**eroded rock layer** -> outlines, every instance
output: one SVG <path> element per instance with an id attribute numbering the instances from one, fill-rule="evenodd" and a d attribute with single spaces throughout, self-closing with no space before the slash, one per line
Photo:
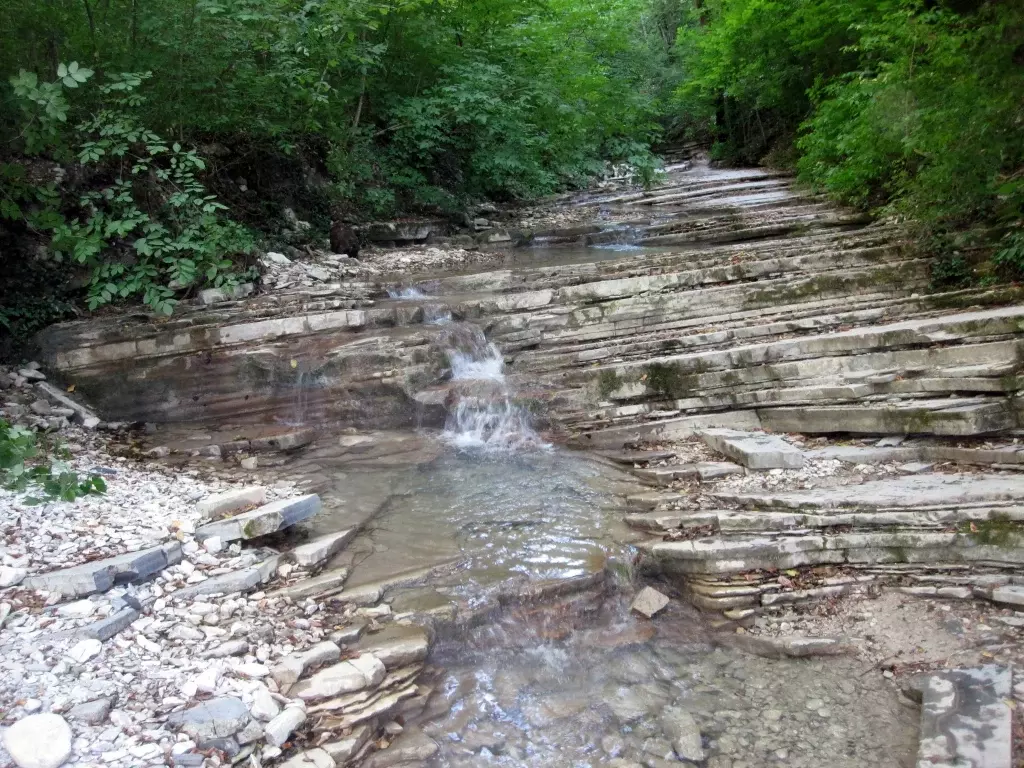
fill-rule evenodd
<path id="1" fill-rule="evenodd" d="M 107 417 L 156 421 L 231 420 L 326 421 L 359 426 L 396 427 L 438 422 L 447 398 L 446 360 L 439 342 L 447 318 L 479 324 L 505 354 L 511 381 L 556 425 L 599 445 L 641 435 L 679 436 L 698 424 L 804 432 L 915 433 L 957 436 L 1003 432 L 1018 427 L 1017 391 L 1024 308 L 1000 306 L 1016 298 L 1011 290 L 928 294 L 928 265 L 904 247 L 898 227 L 837 210 L 777 174 L 759 170 L 726 171 L 677 166 L 656 190 L 587 196 L 578 202 L 600 208 L 599 224 L 547 233 L 536 242 L 577 242 L 508 258 L 506 269 L 455 275 L 403 276 L 403 284 L 423 286 L 404 301 L 386 298 L 388 284 L 344 283 L 190 309 L 165 322 L 139 316 L 93 320 L 53 327 L 40 338 L 47 364 L 67 378 Z"/>

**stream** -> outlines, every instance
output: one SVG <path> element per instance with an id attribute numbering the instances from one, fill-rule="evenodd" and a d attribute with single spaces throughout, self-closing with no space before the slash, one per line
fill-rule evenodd
<path id="1" fill-rule="evenodd" d="M 640 490 L 631 476 L 593 457 L 552 446 L 532 428 L 530 414 L 519 405 L 505 377 L 503 355 L 476 326 L 443 321 L 450 371 L 449 419 L 443 431 L 407 438 L 418 463 L 404 466 L 369 459 L 356 470 L 350 464 L 332 474 L 329 462 L 319 461 L 319 469 L 333 480 L 336 495 L 351 504 L 359 489 L 387 490 L 387 500 L 333 565 L 351 567 L 351 587 L 386 581 L 397 572 L 432 574 L 387 594 L 395 612 L 427 613 L 448 603 L 473 607 L 495 603 L 495 594 L 505 594 L 500 611 L 484 612 L 488 619 L 440 636 L 425 677 L 441 695 L 443 706 L 429 708 L 421 727 L 441 748 L 424 765 L 447 768 L 493 765 L 568 768 L 701 765 L 710 768 L 802 767 L 807 768 L 894 768 L 914 765 L 918 716 L 879 675 L 867 675 L 854 658 L 772 661 L 720 646 L 698 613 L 678 600 L 651 622 L 628 611 L 634 584 L 631 543 L 637 535 L 623 524 L 623 496 Z M 529 584 L 581 583 L 544 602 L 508 600 L 508 594 L 530 594 Z M 700 751 L 682 761 L 677 744 L 681 722 L 699 727 Z M 608 575 L 604 589 L 593 592 L 593 576 Z M 415 301 L 424 298 L 414 289 L 396 298 Z M 327 520 L 319 525 L 336 530 L 342 523 Z"/>

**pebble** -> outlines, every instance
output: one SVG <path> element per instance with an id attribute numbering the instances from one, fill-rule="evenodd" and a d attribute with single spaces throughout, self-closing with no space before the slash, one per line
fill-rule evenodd
<path id="1" fill-rule="evenodd" d="M 55 714 L 47 713 L 31 715 L 18 721 L 3 734 L 3 741 L 8 753 L 19 768 L 58 768 L 69 758 L 72 748 L 72 730 L 63 717 Z"/>

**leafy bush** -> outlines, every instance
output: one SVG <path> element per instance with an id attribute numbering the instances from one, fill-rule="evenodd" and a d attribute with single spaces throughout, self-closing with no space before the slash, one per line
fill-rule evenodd
<path id="1" fill-rule="evenodd" d="M 67 452 L 57 446 L 41 450 L 36 433 L 29 429 L 12 425 L 0 418 L 0 486 L 18 492 L 33 490 L 41 491 L 41 497 L 27 497 L 28 503 L 35 504 L 50 500 L 73 501 L 82 496 L 105 493 L 106 485 L 102 477 L 94 475 L 82 481 L 62 460 Z"/>
<path id="2" fill-rule="evenodd" d="M 795 160 L 801 177 L 846 204 L 895 213 L 917 226 L 917 242 L 941 258 L 936 265 L 937 284 L 961 284 L 968 273 L 988 281 L 993 270 L 980 266 L 965 271 L 952 252 L 966 243 L 980 247 L 1008 230 L 1019 230 L 1024 211 L 1024 143 L 1022 137 L 1024 79 L 1024 5 L 990 0 L 939 1 L 921 0 L 712 0 L 693 3 L 677 44 L 685 75 L 675 91 L 674 106 L 689 115 L 689 133 L 714 141 L 712 157 L 729 162 L 778 161 L 786 156 L 785 143 L 797 136 Z M 995 260 L 996 272 L 1012 279 L 1023 277 L 1014 234 L 1010 234 Z"/>
<path id="3" fill-rule="evenodd" d="M 256 243 L 243 227 L 221 215 L 225 208 L 197 178 L 206 166 L 196 151 L 166 141 L 142 125 L 135 113 L 146 101 L 137 91 L 149 74 L 110 74 L 98 89 L 105 107 L 70 130 L 65 128 L 71 108 L 63 89 L 80 86 L 92 77 L 93 72 L 74 63 L 59 66 L 57 81 L 41 83 L 35 73 L 24 71 L 10 81 L 23 109 L 25 151 L 30 154 L 48 153 L 60 160 L 74 151 L 80 172 L 97 181 L 77 195 L 59 190 L 57 184 L 32 185 L 17 166 L 5 165 L 5 183 L 1 214 L 9 220 L 24 220 L 31 229 L 50 232 L 50 247 L 55 257 L 89 268 L 88 308 L 138 296 L 154 311 L 169 315 L 173 309 L 175 291 L 194 286 L 231 284 L 237 281 L 234 257 L 251 253 Z"/>

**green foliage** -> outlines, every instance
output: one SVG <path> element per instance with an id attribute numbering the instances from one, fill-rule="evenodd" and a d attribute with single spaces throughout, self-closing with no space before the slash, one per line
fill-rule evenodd
<path id="1" fill-rule="evenodd" d="M 677 44 L 686 75 L 675 90 L 674 107 L 687 114 L 689 133 L 714 142 L 713 157 L 730 162 L 795 160 L 801 177 L 846 204 L 895 213 L 919 226 L 917 241 L 941 257 L 936 266 L 936 285 L 963 285 L 972 279 L 990 280 L 993 269 L 969 266 L 953 251 L 984 246 L 1008 231 L 994 262 L 995 273 L 1013 280 L 1024 276 L 1019 231 L 1024 209 L 1024 142 L 1020 139 L 1024 111 L 1024 5 L 982 0 L 791 0 L 710 0 L 703 4 L 694 2 Z M 795 140 L 797 153 L 786 150 Z"/>
<path id="2" fill-rule="evenodd" d="M 93 494 L 103 494 L 106 490 L 106 484 L 102 477 L 95 475 L 83 480 L 63 462 L 66 451 L 57 446 L 41 450 L 36 433 L 28 429 L 12 425 L 0 418 L 0 487 L 19 492 L 30 490 L 41 492 L 41 497 L 28 497 L 27 501 L 32 504 L 52 500 L 73 501 L 82 496 Z"/>
<path id="3" fill-rule="evenodd" d="M 256 242 L 244 228 L 221 214 L 226 208 L 197 178 L 206 165 L 196 151 L 167 141 L 143 125 L 136 114 L 146 101 L 137 91 L 149 73 L 109 75 L 98 89 L 105 106 L 72 128 L 67 128 L 69 104 L 62 90 L 85 83 L 94 73 L 74 63 L 57 67 L 57 81 L 41 83 L 34 73 L 22 71 L 10 81 L 26 117 L 23 132 L 26 155 L 50 151 L 55 159 L 73 154 L 80 172 L 98 180 L 79 194 L 59 194 L 56 183 L 36 184 L 26 180 L 23 166 L 7 163 L 0 169 L 4 183 L 0 215 L 9 220 L 24 221 L 31 230 L 49 233 L 53 257 L 86 267 L 90 274 L 87 301 L 89 309 L 136 296 L 157 313 L 170 314 L 175 303 L 175 291 L 201 284 L 219 286 L 237 281 L 234 257 L 252 252 Z"/>

